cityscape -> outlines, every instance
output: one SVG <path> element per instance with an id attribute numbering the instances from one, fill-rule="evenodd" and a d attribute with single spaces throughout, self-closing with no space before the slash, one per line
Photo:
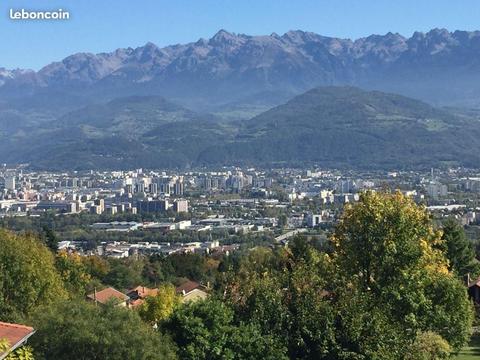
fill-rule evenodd
<path id="1" fill-rule="evenodd" d="M 88 215 L 79 227 L 95 234 L 110 233 L 114 240 L 100 242 L 96 248 L 86 251 L 85 246 L 91 244 L 74 237 L 59 242 L 59 248 L 89 254 L 123 258 L 136 253 L 168 255 L 179 252 L 198 252 L 223 251 L 225 246 L 240 245 L 231 243 L 230 235 L 244 234 L 257 235 L 274 244 L 287 244 L 289 237 L 301 232 L 326 239 L 326 233 L 334 227 L 345 205 L 359 201 L 359 193 L 367 191 L 399 191 L 427 209 L 436 220 L 453 217 L 469 230 L 473 241 L 480 230 L 480 171 L 460 168 L 444 170 L 416 171 L 361 172 L 332 170 L 274 169 L 262 170 L 231 167 L 210 171 L 158 171 L 138 169 L 129 171 L 33 172 L 20 168 L 4 167 L 0 173 L 0 218 L 42 217 L 51 214 L 63 217 Z M 206 240 L 189 242 L 171 241 L 170 232 L 186 234 L 181 239 L 188 239 L 189 234 L 196 233 L 195 238 Z M 140 241 L 143 237 L 159 239 L 153 242 Z"/>
<path id="2" fill-rule="evenodd" d="M 0 3 L 0 138 L 0 360 L 480 360 L 480 2 L 474 0 L 423 2 L 264 0 L 129 1 L 9 0 Z"/>

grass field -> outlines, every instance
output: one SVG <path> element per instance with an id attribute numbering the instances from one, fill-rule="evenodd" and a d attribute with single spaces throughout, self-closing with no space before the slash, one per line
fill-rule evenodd
<path id="1" fill-rule="evenodd" d="M 455 359 L 458 360 L 479 360 L 480 358 L 480 334 L 477 333 L 477 334 L 473 336 L 471 341 L 468 347 L 464 348 L 460 353 Z"/>

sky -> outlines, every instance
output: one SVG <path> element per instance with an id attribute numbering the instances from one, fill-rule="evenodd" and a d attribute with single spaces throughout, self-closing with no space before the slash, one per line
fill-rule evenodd
<path id="1" fill-rule="evenodd" d="M 39 69 L 43 66 L 77 52 L 107 52 L 120 48 L 141 46 L 150 41 L 160 46 L 196 41 L 200 38 L 209 38 L 222 28 L 231 32 L 255 35 L 276 33 L 282 34 L 290 30 L 312 31 L 323 35 L 354 39 L 372 34 L 384 34 L 390 31 L 410 36 L 416 31 L 427 31 L 433 28 L 445 28 L 449 30 L 480 30 L 480 0 L 268 0 L 27 0 L 0 0 L 0 66 L 8 69 L 21 68 Z M 16 21 L 9 18 L 10 9 L 18 10 L 23 9 L 41 11 L 62 9 L 70 12 L 70 19 L 65 21 Z"/>

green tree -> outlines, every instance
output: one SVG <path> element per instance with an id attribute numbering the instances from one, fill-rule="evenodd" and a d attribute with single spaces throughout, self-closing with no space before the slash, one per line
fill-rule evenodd
<path id="1" fill-rule="evenodd" d="M 288 352 L 289 358 L 306 359 L 318 359 L 333 353 L 335 339 L 334 332 L 335 312 L 329 299 L 328 284 L 331 268 L 327 256 L 316 250 L 302 238 L 295 238 L 289 247 L 275 252 L 265 248 L 258 248 L 250 252 L 241 262 L 239 267 L 231 271 L 224 290 L 228 300 L 232 303 L 237 314 L 243 322 L 253 324 L 259 328 L 263 334 L 276 339 Z"/>
<path id="2" fill-rule="evenodd" d="M 165 259 L 165 262 L 168 262 L 174 270 L 174 272 L 177 277 L 181 277 L 196 281 L 201 281 L 206 273 L 207 270 L 205 257 L 201 255 L 197 254 L 192 254 L 174 254 Z M 166 265 L 168 267 L 170 266 Z"/>
<path id="3" fill-rule="evenodd" d="M 336 289 L 335 308 L 335 346 L 332 350 L 333 357 L 328 357 L 324 359 L 364 359 L 393 360 L 403 359 L 405 355 L 405 350 L 410 344 L 409 332 L 396 321 L 392 321 L 389 313 L 378 306 L 374 295 L 368 292 L 364 292 L 357 288 L 347 286 Z"/>
<path id="4" fill-rule="evenodd" d="M 222 302 L 214 299 L 190 303 L 182 306 L 177 309 L 166 324 L 166 327 L 179 347 L 179 355 L 181 359 L 211 360 L 248 359 L 286 359 L 285 351 L 273 337 L 263 335 L 254 324 L 246 325 L 242 324 L 234 325 L 234 311 Z"/>
<path id="5" fill-rule="evenodd" d="M 385 329 L 393 329 L 392 337 L 395 341 L 391 344 L 392 348 L 400 349 L 407 343 L 413 343 L 418 332 L 432 331 L 438 333 L 457 351 L 468 339 L 472 322 L 472 308 L 468 301 L 465 287 L 448 272 L 448 262 L 441 250 L 442 243 L 441 232 L 434 230 L 430 217 L 425 209 L 416 205 L 412 200 L 398 192 L 393 194 L 368 192 L 361 195 L 359 203 L 347 207 L 333 237 L 335 249 L 333 256 L 344 287 L 348 287 L 348 291 L 337 292 L 339 303 L 348 303 L 360 298 L 363 310 L 367 314 L 375 314 L 385 325 L 375 327 L 370 332 L 372 343 L 365 346 L 365 339 L 361 343 L 364 348 L 373 348 L 385 333 Z M 355 339 L 352 343 L 354 348 L 361 349 Z"/>
<path id="6" fill-rule="evenodd" d="M 127 289 L 142 283 L 142 276 L 141 276 L 144 264 L 142 260 L 128 259 L 110 259 L 110 269 L 106 276 L 102 279 L 104 283 L 114 287 L 118 289 Z"/>
<path id="7" fill-rule="evenodd" d="M 436 360 L 449 359 L 451 354 L 452 350 L 448 342 L 444 340 L 441 336 L 435 333 L 431 332 L 423 332 L 418 334 L 414 342 L 406 354 L 406 360 Z"/>
<path id="8" fill-rule="evenodd" d="M 475 275 L 479 275 L 480 270 L 478 261 L 476 259 L 473 245 L 468 239 L 462 226 L 458 222 L 453 219 L 448 219 L 443 225 L 443 233 L 442 238 L 444 242 L 441 244 L 441 248 L 449 261 L 449 269 L 454 272 L 459 276 L 462 277 L 469 273 L 473 273 Z"/>
<path id="9" fill-rule="evenodd" d="M 48 248 L 55 252 L 58 250 L 58 245 L 59 241 L 55 233 L 51 227 L 46 225 L 45 224 L 42 228 L 42 238 Z"/>
<path id="10" fill-rule="evenodd" d="M 288 222 L 288 218 L 286 214 L 283 213 L 278 216 L 278 226 L 282 228 L 286 227 Z"/>
<path id="11" fill-rule="evenodd" d="M 344 276 L 355 280 L 365 290 L 382 293 L 389 287 L 398 287 L 398 282 L 407 283 L 413 280 L 410 276 L 429 270 L 444 273 L 448 272 L 446 259 L 437 247 L 441 242 L 441 233 L 433 229 L 430 217 L 426 210 L 417 206 L 410 198 L 404 196 L 400 193 L 391 194 L 367 192 L 362 194 L 360 200 L 357 204 L 346 207 L 340 222 L 336 228 L 333 238 L 335 249 L 335 259 Z"/>
<path id="12" fill-rule="evenodd" d="M 175 287 L 170 284 L 164 284 L 159 287 L 157 295 L 153 296 L 149 296 L 146 298 L 139 311 L 141 318 L 148 323 L 155 324 L 162 322 L 168 319 L 175 309 L 180 303 L 180 297 L 176 293 Z"/>
<path id="13" fill-rule="evenodd" d="M 471 327 L 474 317 L 474 312 L 472 308 L 471 302 L 466 292 L 464 284 L 455 277 L 448 274 L 431 274 L 425 281 L 425 289 L 424 293 L 427 300 L 422 308 L 419 309 L 419 321 L 422 331 L 427 332 L 434 332 L 446 340 L 454 351 L 459 351 L 469 341 L 472 331 Z"/>
<path id="14" fill-rule="evenodd" d="M 4 230 L 0 230 L 0 319 L 6 321 L 16 321 L 29 315 L 38 306 L 51 303 L 57 300 L 65 298 L 67 294 L 62 281 L 55 267 L 54 256 L 45 245 L 32 235 L 16 235 Z"/>
<path id="15" fill-rule="evenodd" d="M 66 360 L 75 359 L 82 360 L 99 359 L 119 360 L 128 359 L 176 359 L 175 349 L 167 337 L 143 323 L 135 311 L 111 305 L 103 306 L 97 306 L 81 301 L 67 301 L 52 306 L 39 309 L 33 316 L 33 323 L 38 332 L 31 338 L 31 344 L 38 359 L 46 359 Z"/>
<path id="16" fill-rule="evenodd" d="M 68 290 L 71 294 L 85 295 L 89 289 L 87 288 L 92 279 L 90 275 L 88 274 L 87 269 L 82 260 L 82 257 L 76 253 L 70 254 L 65 251 L 60 251 L 56 257 L 56 267 Z"/>

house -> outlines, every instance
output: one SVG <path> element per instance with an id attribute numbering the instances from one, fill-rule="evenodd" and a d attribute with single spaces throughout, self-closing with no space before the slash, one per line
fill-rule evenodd
<path id="1" fill-rule="evenodd" d="M 467 280 L 468 286 L 468 293 L 470 297 L 476 305 L 480 305 L 480 277 L 473 281 L 470 281 L 469 275 Z"/>
<path id="2" fill-rule="evenodd" d="M 156 296 L 158 293 L 158 289 L 154 288 L 150 288 L 143 286 L 138 286 L 134 288 L 129 290 L 128 290 L 126 294 L 129 298 L 128 306 L 133 308 L 137 307 L 143 304 L 145 298 L 149 296 Z"/>
<path id="3" fill-rule="evenodd" d="M 205 287 L 196 282 L 188 280 L 184 283 L 176 288 L 176 293 L 182 297 L 182 302 L 196 301 L 205 299 L 208 295 Z"/>
<path id="4" fill-rule="evenodd" d="M 117 306 L 126 306 L 129 299 L 129 297 L 121 292 L 111 287 L 98 291 L 95 290 L 94 293 L 87 295 L 87 299 L 95 302 L 95 304 L 99 303 L 104 305 L 110 302 L 115 302 Z"/>
<path id="5" fill-rule="evenodd" d="M 0 340 L 7 340 L 9 348 L 6 352 L 0 353 L 0 360 L 1 360 L 7 357 L 9 353 L 24 345 L 30 336 L 31 336 L 36 332 L 33 328 L 28 326 L 10 323 L 0 322 Z"/>

